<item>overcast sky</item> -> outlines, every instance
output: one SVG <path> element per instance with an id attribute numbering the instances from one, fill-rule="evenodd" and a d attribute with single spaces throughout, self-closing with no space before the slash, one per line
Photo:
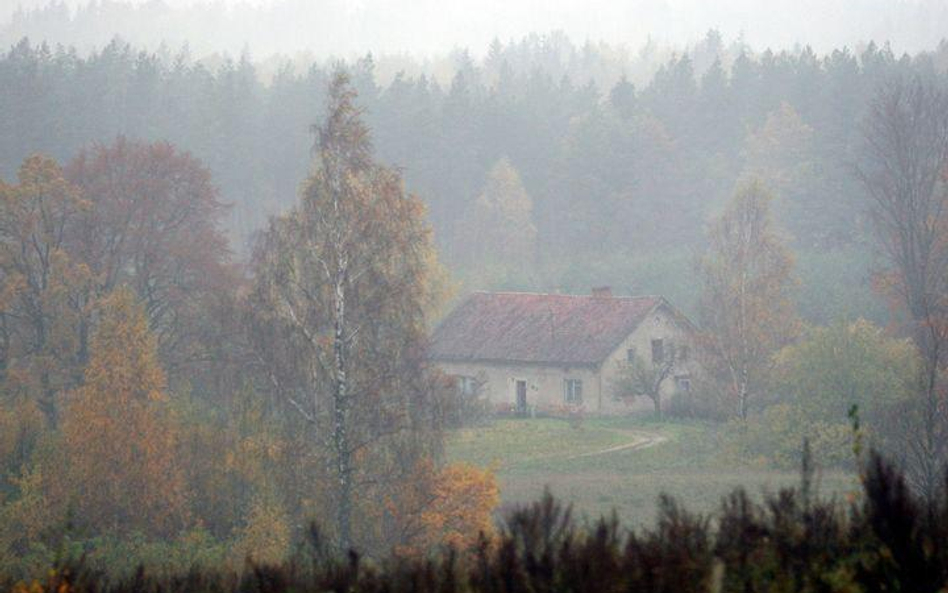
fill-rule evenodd
<path id="1" fill-rule="evenodd" d="M 852 47 L 867 40 L 890 41 L 898 52 L 932 48 L 948 31 L 948 0 L 568 0 L 212 0 L 232 7 L 259 5 L 272 7 L 272 19 L 261 18 L 259 26 L 280 29 L 281 18 L 298 11 L 300 19 L 317 19 L 339 23 L 332 44 L 338 53 L 366 51 L 420 54 L 441 53 L 456 47 L 466 47 L 481 55 L 492 38 L 515 39 L 531 32 L 565 31 L 574 41 L 593 40 L 639 46 L 649 39 L 678 46 L 699 39 L 708 29 L 717 28 L 727 41 L 742 37 L 753 47 L 787 48 L 801 42 L 823 52 L 844 45 Z M 274 50 L 323 48 L 296 30 Z M 0 19 L 8 20 L 19 5 L 28 7 L 48 4 L 49 0 L 0 0 Z M 200 4 L 203 0 L 132 0 L 137 2 L 158 1 L 177 7 Z M 88 0 L 64 0 L 72 6 Z M 253 48 L 256 54 L 269 48 Z"/>

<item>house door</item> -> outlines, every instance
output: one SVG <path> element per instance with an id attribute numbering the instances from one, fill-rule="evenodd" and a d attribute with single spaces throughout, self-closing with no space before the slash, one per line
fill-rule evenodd
<path id="1" fill-rule="evenodd" d="M 518 415 L 525 416 L 527 412 L 527 382 L 522 380 L 516 380 L 516 410 Z"/>

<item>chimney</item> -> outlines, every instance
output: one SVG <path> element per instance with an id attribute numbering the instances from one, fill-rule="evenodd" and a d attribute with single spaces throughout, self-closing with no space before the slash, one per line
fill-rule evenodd
<path id="1" fill-rule="evenodd" d="M 612 291 L 610 286 L 600 286 L 592 288 L 592 296 L 598 298 L 612 298 Z"/>

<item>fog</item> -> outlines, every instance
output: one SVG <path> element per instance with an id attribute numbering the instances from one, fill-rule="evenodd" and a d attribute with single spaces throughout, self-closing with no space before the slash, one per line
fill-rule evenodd
<path id="1" fill-rule="evenodd" d="M 149 591 L 508 593 L 524 591 L 900 591 L 944 593 L 948 568 L 948 0 L 539 2 L 399 0 L 94 0 L 0 2 L 0 590 L 58 593 Z"/>
<path id="2" fill-rule="evenodd" d="M 260 58 L 274 53 L 291 54 L 308 51 L 320 57 L 360 54 L 410 54 L 418 58 L 467 47 L 475 56 L 483 56 L 492 38 L 508 41 L 533 33 L 562 31 L 578 43 L 589 41 L 623 45 L 635 52 L 649 41 L 681 49 L 701 38 L 708 29 L 717 29 L 727 39 L 740 40 L 756 48 L 786 49 L 808 44 L 821 53 L 841 46 L 858 47 L 868 41 L 890 42 L 897 52 L 913 52 L 934 46 L 948 27 L 948 5 L 940 0 L 776 0 L 764 2 L 753 0 L 638 0 L 620 1 L 518 0 L 450 1 L 422 0 L 406 3 L 395 0 L 268 0 L 246 1 L 156 0 L 135 2 L 137 9 L 121 8 L 122 3 L 72 0 L 5 0 L 0 7 L 0 40 L 7 46 L 21 36 L 50 37 L 84 47 L 101 46 L 117 35 L 153 49 L 164 40 L 173 49 L 186 42 L 199 55 L 217 51 L 237 53 L 246 48 Z M 76 19 L 67 22 L 66 12 Z"/>

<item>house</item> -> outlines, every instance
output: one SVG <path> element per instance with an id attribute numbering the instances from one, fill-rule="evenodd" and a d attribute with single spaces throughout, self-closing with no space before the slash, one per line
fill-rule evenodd
<path id="1" fill-rule="evenodd" d="M 653 404 L 646 398 L 622 398 L 615 395 L 614 382 L 624 363 L 637 359 L 655 365 L 667 364 L 670 372 L 660 386 L 664 401 L 676 391 L 690 391 L 695 365 L 693 354 L 694 325 L 663 298 L 655 296 L 614 296 L 606 286 L 586 295 L 540 294 L 505 292 L 477 292 L 466 298 L 441 322 L 432 335 L 431 358 L 443 371 L 457 378 L 463 394 L 481 393 L 497 408 L 505 408 L 525 414 L 537 409 L 577 406 L 592 414 L 620 414 L 642 406 L 650 410 Z"/>

